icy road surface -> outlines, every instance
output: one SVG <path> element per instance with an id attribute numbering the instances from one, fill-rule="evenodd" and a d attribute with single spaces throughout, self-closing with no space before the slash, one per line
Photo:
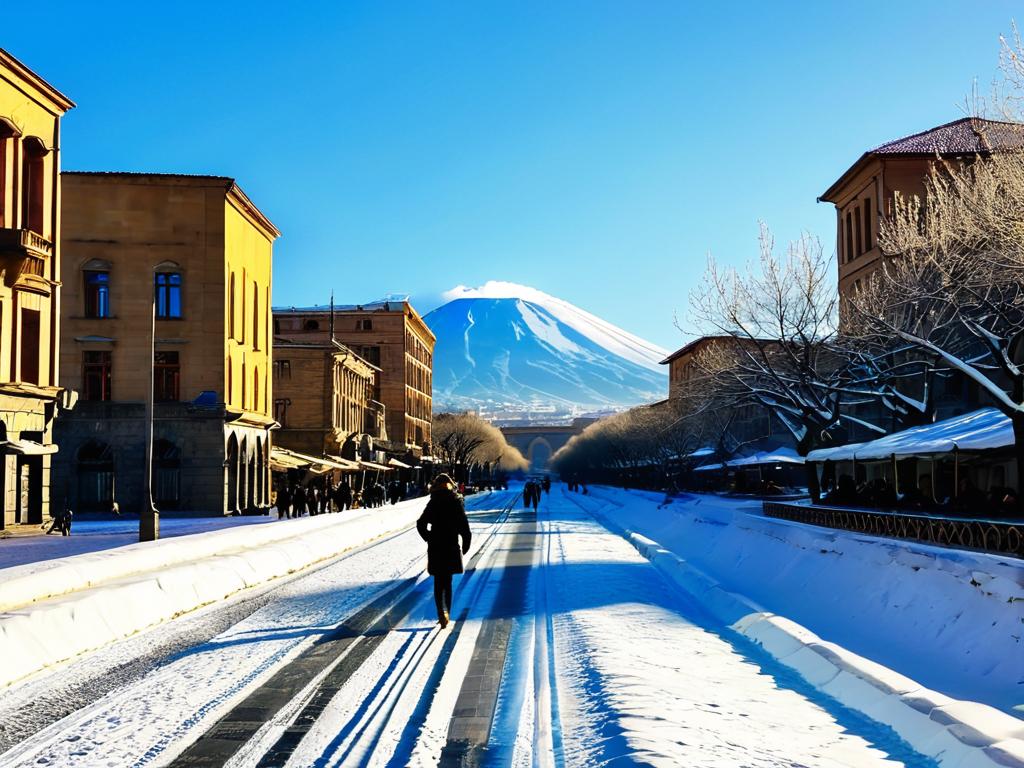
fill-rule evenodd
<path id="1" fill-rule="evenodd" d="M 453 624 L 443 632 L 436 625 L 429 579 L 422 577 L 424 546 L 412 530 L 343 556 L 266 592 L 258 606 L 213 635 L 179 647 L 58 721 L 26 737 L 0 757 L 0 765 L 35 766 L 279 766 L 528 765 L 787 766 L 931 766 L 891 735 L 815 693 L 730 632 L 709 624 L 698 606 L 686 602 L 629 544 L 594 521 L 575 498 L 556 490 L 542 501 L 540 514 L 501 508 L 511 494 L 470 499 L 475 541 L 467 574 L 457 577 Z M 0 719 L 15 718 L 27 702 L 68 684 L 68 676 L 84 675 L 81 661 L 3 693 Z M 218 612 L 240 611 L 237 599 L 200 617 L 186 617 L 126 642 L 171 642 L 175 628 L 218 621 Z M 92 669 L 115 668 L 126 643 L 89 658 Z"/>

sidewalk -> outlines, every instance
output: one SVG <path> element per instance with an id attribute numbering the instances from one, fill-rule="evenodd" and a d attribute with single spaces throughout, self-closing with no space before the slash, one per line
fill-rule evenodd
<path id="1" fill-rule="evenodd" d="M 127 518 L 118 520 L 76 520 L 73 524 L 71 537 L 64 537 L 57 533 L 45 535 L 45 530 L 36 525 L 18 526 L 19 530 L 9 537 L 0 538 L 0 569 L 91 552 L 95 552 L 138 543 L 138 519 Z M 276 515 L 268 516 L 244 516 L 197 518 L 162 518 L 160 522 L 160 533 L 162 539 L 238 526 L 260 524 L 277 521 Z M 32 529 L 22 533 L 21 528 Z"/>

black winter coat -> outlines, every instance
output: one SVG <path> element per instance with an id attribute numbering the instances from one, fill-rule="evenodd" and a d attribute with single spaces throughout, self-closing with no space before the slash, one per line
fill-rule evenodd
<path id="1" fill-rule="evenodd" d="M 468 552 L 471 541 L 471 533 L 462 497 L 453 491 L 444 489 L 431 492 L 431 497 L 417 523 L 417 529 L 420 535 L 428 544 L 428 574 L 433 575 L 442 575 L 463 573 L 462 553 Z M 462 541 L 461 549 L 459 542 L 460 536 Z"/>

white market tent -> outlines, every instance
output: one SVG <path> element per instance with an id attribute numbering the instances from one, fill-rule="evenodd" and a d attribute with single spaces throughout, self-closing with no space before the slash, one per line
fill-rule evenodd
<path id="1" fill-rule="evenodd" d="M 796 454 L 794 450 L 790 448 L 781 447 L 771 451 L 762 451 L 746 456 L 730 460 L 723 463 L 710 464 L 698 467 L 693 471 L 709 471 L 727 467 L 731 468 L 764 465 L 781 464 L 804 464 L 804 459 Z"/>
<path id="2" fill-rule="evenodd" d="M 808 462 L 863 460 L 881 460 L 896 456 L 915 456 L 951 453 L 956 450 L 961 452 L 990 450 L 1011 447 L 1015 441 L 1011 419 L 993 408 L 987 408 L 931 424 L 900 431 L 872 441 L 813 451 L 806 457 Z"/>

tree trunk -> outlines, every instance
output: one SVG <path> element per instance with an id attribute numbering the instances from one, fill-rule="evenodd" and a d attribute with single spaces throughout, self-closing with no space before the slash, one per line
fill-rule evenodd
<path id="1" fill-rule="evenodd" d="M 821 500 L 821 491 L 816 469 L 812 463 L 805 463 L 805 469 L 807 478 L 809 495 L 812 504 L 818 504 Z M 796 449 L 798 455 L 805 458 L 813 448 L 813 441 L 811 437 L 811 431 L 808 429 L 804 436 L 797 442 Z"/>

